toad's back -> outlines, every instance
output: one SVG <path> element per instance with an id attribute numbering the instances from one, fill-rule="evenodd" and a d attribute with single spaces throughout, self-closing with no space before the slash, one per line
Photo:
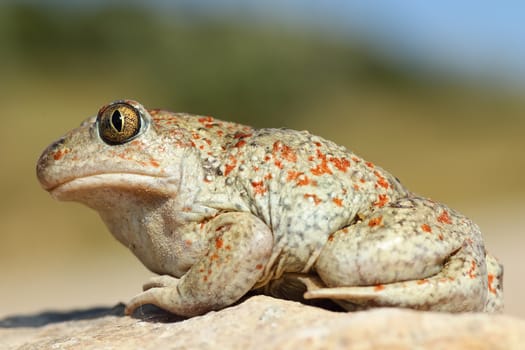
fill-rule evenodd
<path id="1" fill-rule="evenodd" d="M 272 230 L 275 236 L 274 256 L 277 261 L 273 266 L 272 277 L 279 276 L 284 272 L 306 272 L 310 270 L 330 234 L 373 212 L 402 196 L 406 196 L 407 192 L 393 176 L 370 162 L 365 161 L 343 147 L 307 132 L 288 129 L 253 129 L 222 136 L 218 154 L 213 154 L 217 167 L 210 167 L 208 179 L 212 187 L 232 186 L 236 188 L 249 211 L 263 220 Z M 204 160 L 210 156 L 209 148 L 203 147 L 201 155 Z M 198 139 L 210 139 L 201 134 Z M 213 133 L 213 128 L 205 130 Z"/>

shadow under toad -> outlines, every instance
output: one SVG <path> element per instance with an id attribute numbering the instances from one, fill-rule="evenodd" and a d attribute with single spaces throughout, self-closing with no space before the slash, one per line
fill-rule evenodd
<path id="1" fill-rule="evenodd" d="M 66 311 L 49 311 L 27 315 L 15 315 L 0 319 L 0 328 L 42 327 L 47 325 L 71 321 L 78 321 L 95 319 L 110 316 L 125 317 L 124 312 L 125 304 L 120 303 L 112 307 L 95 307 L 86 309 Z M 170 313 L 153 305 L 148 304 L 137 308 L 131 317 L 147 322 L 158 323 L 173 323 L 182 321 L 188 318 Z M 338 305 L 327 299 L 316 299 L 312 300 L 300 300 L 304 304 L 332 311 L 341 312 L 347 312 Z M 240 304 L 259 293 L 251 291 L 236 302 L 232 306 Z"/>
<path id="2" fill-rule="evenodd" d="M 15 315 L 6 317 L 0 320 L 0 328 L 13 328 L 36 327 L 42 327 L 51 324 L 73 321 L 90 320 L 110 316 L 117 316 L 124 317 L 124 304 L 120 303 L 113 307 L 97 307 L 79 310 L 63 311 L 47 311 L 39 313 L 27 315 Z M 144 305 L 135 311 L 132 317 L 148 322 L 154 322 L 167 323 L 178 322 L 187 318 L 174 315 L 152 305 Z"/>

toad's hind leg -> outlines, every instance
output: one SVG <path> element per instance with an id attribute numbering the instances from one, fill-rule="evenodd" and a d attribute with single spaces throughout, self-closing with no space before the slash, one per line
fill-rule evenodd
<path id="1" fill-rule="evenodd" d="M 411 197 L 402 199 L 376 211 L 369 217 L 333 234 L 323 249 L 315 266 L 316 271 L 328 288 L 312 288 L 305 294 L 305 298 L 330 298 L 349 310 L 361 309 L 376 306 L 389 306 L 457 312 L 464 311 L 481 311 L 485 309 L 487 298 L 487 271 L 483 244 L 478 227 L 466 218 L 442 205 L 422 198 Z"/>

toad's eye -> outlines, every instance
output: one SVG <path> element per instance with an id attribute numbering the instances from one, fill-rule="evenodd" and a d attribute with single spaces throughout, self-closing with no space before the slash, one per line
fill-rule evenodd
<path id="1" fill-rule="evenodd" d="M 140 112 L 131 105 L 123 102 L 120 102 L 111 104 L 99 111 L 98 122 L 99 135 L 105 142 L 111 145 L 123 144 L 135 138 L 140 132 L 142 122 Z"/>

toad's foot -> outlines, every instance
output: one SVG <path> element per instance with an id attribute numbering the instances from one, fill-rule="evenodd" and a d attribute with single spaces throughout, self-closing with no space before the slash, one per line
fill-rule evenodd
<path id="1" fill-rule="evenodd" d="M 370 286 L 357 286 L 324 288 L 316 281 L 301 279 L 307 289 L 304 295 L 304 299 L 330 299 L 350 311 L 360 310 L 376 306 L 391 306 L 408 307 L 423 310 L 454 311 L 462 308 L 469 309 L 469 296 L 464 293 L 463 298 L 459 298 L 452 304 L 455 309 L 450 310 L 451 300 L 462 294 L 457 285 L 451 277 L 447 277 L 447 269 L 430 278 Z M 503 272 L 499 264 L 491 262 L 496 259 L 487 254 L 488 266 L 488 287 L 489 291 L 487 301 L 483 310 L 487 312 L 503 312 L 502 286 Z M 434 300 L 436 296 L 440 297 L 442 302 Z"/>

